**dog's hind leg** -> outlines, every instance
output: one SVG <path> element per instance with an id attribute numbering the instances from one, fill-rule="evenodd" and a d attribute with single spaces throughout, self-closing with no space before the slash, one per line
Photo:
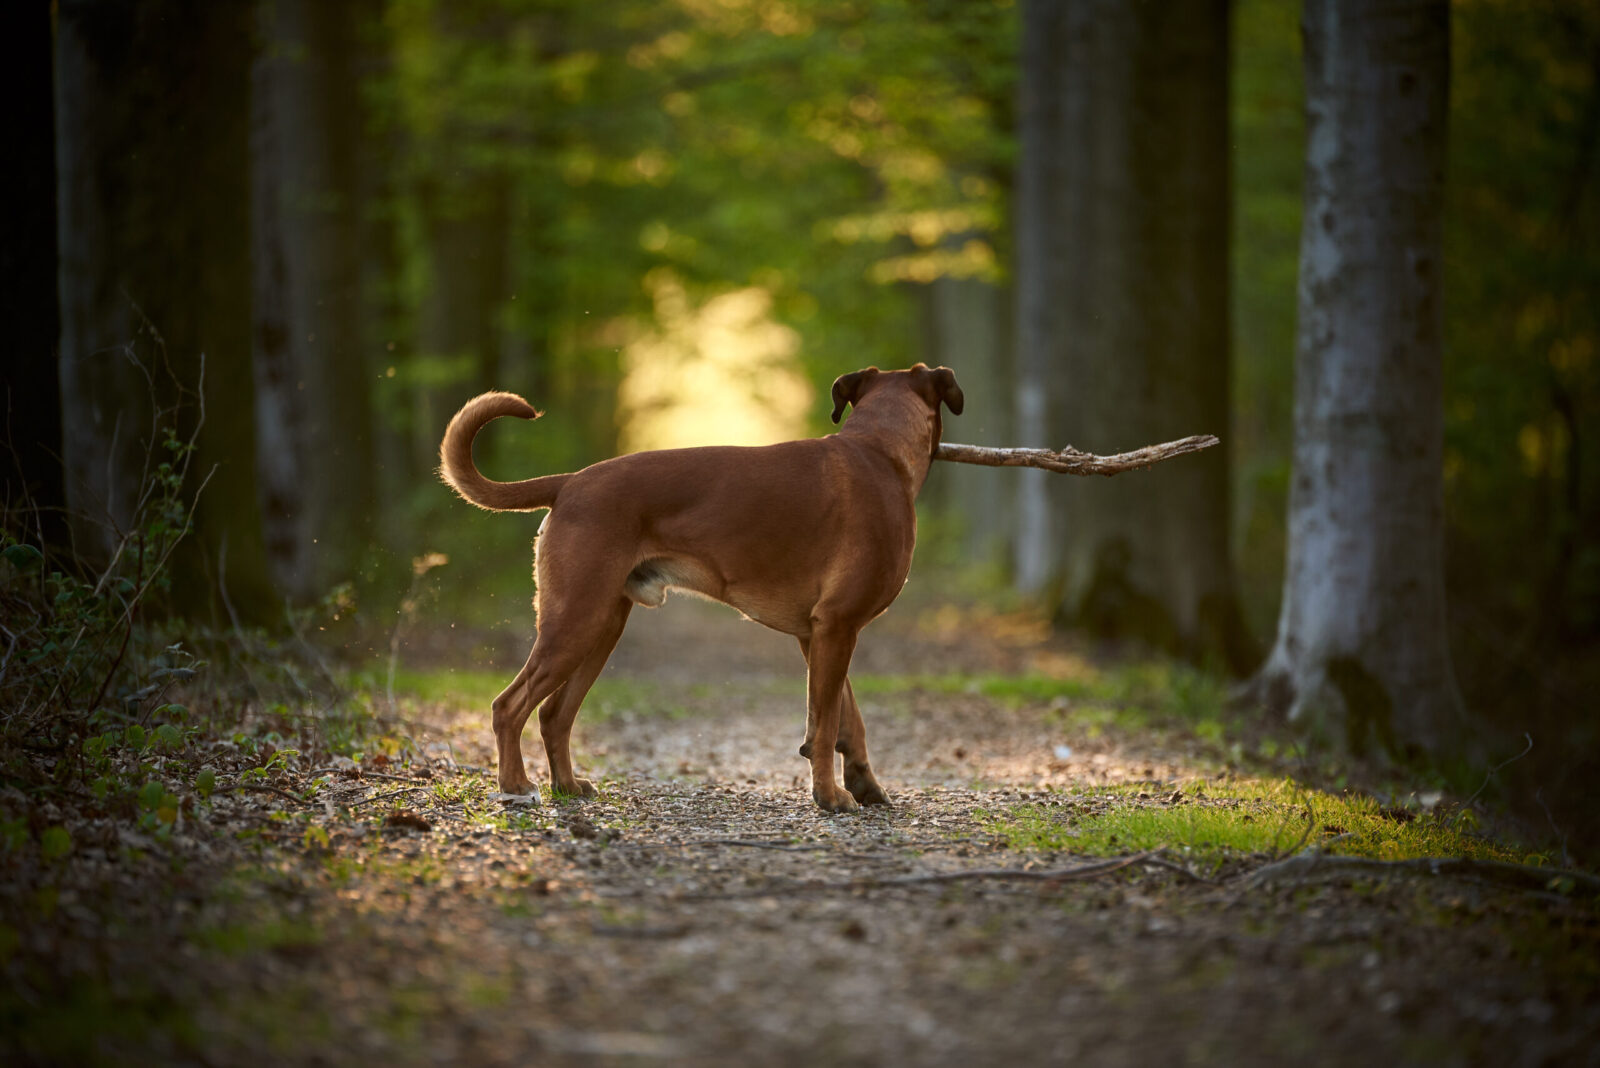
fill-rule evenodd
<path id="1" fill-rule="evenodd" d="M 847 677 L 842 692 L 839 735 L 836 747 L 843 757 L 843 776 L 845 789 L 861 804 L 890 804 L 888 796 L 877 780 L 870 765 L 867 749 L 865 723 Z"/>
<path id="2" fill-rule="evenodd" d="M 587 619 L 571 619 L 558 613 L 541 614 L 538 637 L 524 666 L 509 686 L 492 702 L 493 726 L 497 744 L 498 781 L 501 792 L 512 794 L 532 794 L 536 789 L 526 773 L 521 751 L 520 738 L 527 721 L 535 708 L 558 691 L 577 672 L 600 639 L 609 633 L 610 615 Z M 582 687 L 585 693 L 592 678 Z"/>
<path id="3" fill-rule="evenodd" d="M 578 711 L 587 693 L 599 675 L 621 636 L 632 607 L 632 601 L 622 597 L 613 608 L 604 631 L 584 659 L 559 690 L 546 699 L 539 711 L 540 730 L 550 768 L 552 793 L 588 797 L 596 795 L 593 783 L 575 776 L 570 756 L 570 735 Z"/>

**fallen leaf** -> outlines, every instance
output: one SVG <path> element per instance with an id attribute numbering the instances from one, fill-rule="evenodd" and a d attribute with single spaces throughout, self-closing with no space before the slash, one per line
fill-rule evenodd
<path id="1" fill-rule="evenodd" d="M 386 817 L 383 824 L 387 827 L 423 831 L 432 830 L 432 824 L 424 817 L 414 809 L 399 809 L 389 813 Z"/>

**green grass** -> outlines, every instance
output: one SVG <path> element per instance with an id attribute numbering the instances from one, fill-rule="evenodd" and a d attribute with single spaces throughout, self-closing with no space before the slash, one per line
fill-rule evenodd
<path id="1" fill-rule="evenodd" d="M 665 687 L 658 684 L 622 678 L 600 678 L 592 687 L 583 704 L 585 719 L 602 719 L 629 712 L 680 718 L 692 713 L 692 703 L 710 697 L 714 689 L 707 684 L 687 687 Z M 485 709 L 515 676 L 515 671 L 493 671 L 444 669 L 433 671 L 402 669 L 396 672 L 395 691 L 423 702 L 448 704 L 459 707 L 480 707 Z"/>
<path id="2" fill-rule="evenodd" d="M 1062 795 L 1055 806 L 1019 805 L 983 816 L 984 826 L 1016 849 L 1059 851 L 1091 855 L 1113 855 L 1165 848 L 1210 863 L 1246 856 L 1282 854 L 1304 844 L 1321 845 L 1331 853 L 1390 860 L 1442 856 L 1542 864 L 1547 858 L 1477 836 L 1470 813 L 1447 813 L 1386 808 L 1369 795 L 1312 790 L 1288 778 L 1209 781 L 1185 786 L 1180 802 L 1168 805 L 1159 787 L 1151 797 L 1143 786 L 1116 787 Z"/>
<path id="3" fill-rule="evenodd" d="M 1142 721 L 1152 716 L 1188 720 L 1222 716 L 1226 686 L 1219 678 L 1172 661 L 1151 660 L 1121 665 L 1105 670 L 1085 669 L 1082 673 L 1064 677 L 1035 673 L 1020 675 L 983 674 L 901 675 L 851 674 L 850 682 L 858 696 L 885 696 L 909 691 L 984 696 L 1014 707 L 1043 703 L 1066 707 L 1079 703 L 1114 707 Z"/>

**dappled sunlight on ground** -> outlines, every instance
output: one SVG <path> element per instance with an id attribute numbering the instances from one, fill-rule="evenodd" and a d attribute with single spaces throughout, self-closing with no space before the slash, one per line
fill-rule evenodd
<path id="1" fill-rule="evenodd" d="M 1110 659 L 1002 613 L 913 605 L 867 629 L 853 672 L 876 770 L 894 803 L 835 817 L 815 808 L 798 746 L 804 734 L 804 671 L 796 644 L 709 604 L 671 603 L 635 619 L 577 721 L 574 761 L 600 788 L 594 800 L 507 801 L 496 793 L 488 701 L 516 669 L 464 669 L 435 645 L 428 661 L 397 664 L 395 708 L 374 694 L 379 720 L 338 747 L 296 734 L 292 708 L 261 709 L 234 738 L 177 742 L 159 754 L 121 743 L 107 765 L 122 775 L 165 769 L 150 803 L 180 812 L 168 830 L 149 812 L 138 831 L 86 809 L 60 856 L 1 850 L 0 943 L 11 975 L 91 976 L 46 987 L 51 1014 L 7 1008 L 7 1040 L 77 1063 L 91 1044 L 104 1059 L 309 1064 L 363 1057 L 390 1063 L 610 1064 L 649 1059 L 700 1065 L 1061 1064 L 1487 1063 L 1525 1065 L 1581 1061 L 1600 1036 L 1600 929 L 1588 875 L 1510 883 L 1404 872 L 1296 872 L 1279 886 L 1251 883 L 1274 859 L 1307 847 L 1377 859 L 1443 854 L 1522 862 L 1540 859 L 1480 836 L 1443 803 L 1349 795 L 1302 781 L 1266 728 L 1223 712 L 1218 681 L 1164 660 Z M 523 743 L 534 778 L 547 779 L 536 725 Z M 189 785 L 201 762 L 214 773 L 205 791 Z"/>

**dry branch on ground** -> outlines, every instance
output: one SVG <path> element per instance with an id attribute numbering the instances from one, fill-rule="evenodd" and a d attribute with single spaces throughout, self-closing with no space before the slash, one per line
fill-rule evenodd
<path id="1" fill-rule="evenodd" d="M 1368 857 L 1326 854 L 1314 848 L 1258 869 L 1245 879 L 1245 886 L 1256 887 L 1284 880 L 1301 881 L 1317 877 L 1379 876 L 1401 874 L 1468 878 L 1517 889 L 1543 890 L 1564 881 L 1571 887 L 1590 893 L 1600 893 L 1600 878 L 1585 872 L 1497 861 L 1455 857 L 1427 857 L 1398 860 L 1384 860 Z"/>

